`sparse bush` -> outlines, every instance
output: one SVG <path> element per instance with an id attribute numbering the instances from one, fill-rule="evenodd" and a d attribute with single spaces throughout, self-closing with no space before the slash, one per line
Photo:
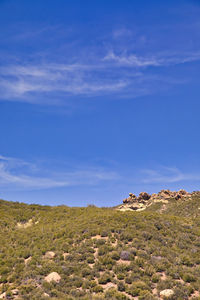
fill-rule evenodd
<path id="1" fill-rule="evenodd" d="M 103 287 L 99 285 L 97 285 L 91 289 L 93 290 L 92 291 L 95 293 L 102 293 L 103 291 Z"/>
<path id="2" fill-rule="evenodd" d="M 153 274 L 152 279 L 151 279 L 153 283 L 157 283 L 159 281 L 160 277 L 159 275 L 155 274 Z"/>
<path id="3" fill-rule="evenodd" d="M 98 280 L 99 284 L 105 284 L 111 281 L 111 276 L 108 274 L 104 273 Z"/>
<path id="4" fill-rule="evenodd" d="M 184 281 L 188 283 L 193 282 L 195 281 L 195 277 L 191 274 L 189 273 L 185 273 L 187 274 L 184 274 L 182 278 L 183 278 Z"/>
<path id="5" fill-rule="evenodd" d="M 111 257 L 112 259 L 117 261 L 118 260 L 120 259 L 120 256 L 118 252 L 116 251 L 114 251 L 111 255 Z"/>
<path id="6" fill-rule="evenodd" d="M 120 258 L 123 260 L 130 260 L 130 252 L 128 251 L 122 251 L 120 255 Z"/>
<path id="7" fill-rule="evenodd" d="M 125 287 L 124 283 L 120 281 L 119 283 L 118 281 L 117 287 L 118 285 L 118 290 L 121 292 L 125 291 Z"/>

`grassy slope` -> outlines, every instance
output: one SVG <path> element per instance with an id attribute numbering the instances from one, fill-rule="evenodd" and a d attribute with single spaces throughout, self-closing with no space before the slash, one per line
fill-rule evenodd
<path id="1" fill-rule="evenodd" d="M 6 291 L 8 299 L 14 299 L 11 291 L 16 288 L 20 291 L 18 299 L 124 299 L 159 299 L 159 292 L 168 288 L 173 289 L 175 295 L 170 299 L 198 299 L 198 293 L 200 289 L 200 214 L 200 196 L 195 196 L 189 201 L 176 201 L 172 199 L 163 211 L 160 203 L 153 205 L 143 212 L 122 212 L 112 209 L 91 207 L 83 208 L 53 207 L 34 205 L 29 205 L 0 201 L 0 294 Z M 45 276 L 52 272 L 58 272 L 62 279 L 59 283 L 48 283 L 44 281 Z M 44 254 L 48 251 L 54 251 L 56 255 L 53 259 L 45 259 Z M 16 226 L 20 222 L 24 224 L 31 219 L 33 223 L 30 227 L 25 228 Z M 47 293 L 51 297 L 45 297 L 43 293 Z M 128 260 L 122 260 L 124 254 Z"/>

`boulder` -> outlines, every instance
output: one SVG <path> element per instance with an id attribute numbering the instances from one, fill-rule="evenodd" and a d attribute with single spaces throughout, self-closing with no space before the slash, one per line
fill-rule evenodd
<path id="1" fill-rule="evenodd" d="M 137 197 L 132 193 L 129 193 L 129 197 L 123 200 L 124 205 L 125 204 L 128 204 L 133 202 L 136 201 Z"/>
<path id="2" fill-rule="evenodd" d="M 55 257 L 55 253 L 52 251 L 47 251 L 44 256 L 46 259 L 53 259 Z"/>
<path id="3" fill-rule="evenodd" d="M 189 193 L 182 189 L 180 190 L 176 193 L 175 199 L 178 200 L 185 197 L 191 195 Z"/>
<path id="4" fill-rule="evenodd" d="M 172 297 L 174 295 L 174 291 L 171 289 L 166 289 L 162 291 L 161 290 L 160 295 L 162 299 L 166 299 Z"/>
<path id="5" fill-rule="evenodd" d="M 123 201 L 124 204 L 128 204 L 130 202 L 129 199 L 130 198 L 125 198 Z"/>
<path id="6" fill-rule="evenodd" d="M 162 190 L 156 195 L 160 198 L 169 199 L 169 198 L 173 198 L 174 197 L 176 193 L 169 190 Z"/>
<path id="7" fill-rule="evenodd" d="M 188 195 L 189 193 L 183 189 L 180 189 L 178 192 L 179 194 L 184 195 Z"/>
<path id="8" fill-rule="evenodd" d="M 140 201 L 148 201 L 151 197 L 151 195 L 145 192 L 141 192 L 138 197 L 137 200 Z"/>
<path id="9" fill-rule="evenodd" d="M 44 278 L 45 281 L 49 283 L 53 281 L 57 283 L 59 283 L 61 279 L 61 277 L 57 272 L 53 272 L 51 273 Z"/>

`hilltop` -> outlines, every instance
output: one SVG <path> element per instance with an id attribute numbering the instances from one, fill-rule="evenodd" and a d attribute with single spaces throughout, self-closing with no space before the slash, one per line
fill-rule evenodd
<path id="1" fill-rule="evenodd" d="M 53 207 L 10 202 L 0 200 L 0 299 L 29 299 L 33 300 L 62 299 L 136 299 L 140 300 L 173 299 L 200 299 L 200 196 L 199 192 L 188 193 L 184 191 L 175 192 L 161 191 L 160 193 L 151 195 L 142 192 L 137 198 L 133 193 L 122 204 L 114 208 L 99 208 L 92 206 L 77 208 L 62 206 Z"/>

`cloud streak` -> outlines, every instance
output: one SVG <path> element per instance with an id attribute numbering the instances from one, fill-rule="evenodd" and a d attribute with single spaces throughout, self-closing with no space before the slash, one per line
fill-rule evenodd
<path id="1" fill-rule="evenodd" d="M 121 66 L 134 67 L 140 68 L 149 67 L 159 67 L 173 65 L 182 64 L 195 61 L 199 61 L 200 59 L 200 52 L 189 53 L 183 54 L 170 54 L 164 56 L 158 55 L 146 57 L 139 56 L 135 54 L 124 54 L 118 55 L 113 52 L 115 51 L 111 51 L 105 56 L 103 60 L 109 62 L 114 62 Z"/>
<path id="2" fill-rule="evenodd" d="M 73 170 L 52 172 L 48 169 L 44 170 L 36 165 L 32 163 L 26 162 L 22 160 L 17 159 L 8 157 L 0 156 L 0 187 L 3 189 L 16 190 L 26 190 L 45 189 L 61 187 L 66 187 L 84 185 L 98 185 L 100 182 L 114 180 L 118 179 L 118 175 L 114 172 L 100 168 L 96 167 L 79 169 L 75 168 Z"/>
<path id="3" fill-rule="evenodd" d="M 110 51 L 108 54 L 102 57 L 97 56 L 90 61 L 73 63 L 55 63 L 51 62 L 37 63 L 22 63 L 5 64 L 0 67 L 0 86 L 1 100 L 14 101 L 20 101 L 38 104 L 58 104 L 65 103 L 68 98 L 80 96 L 87 97 L 113 95 L 117 97 L 136 97 L 151 94 L 154 89 L 158 90 L 161 85 L 166 85 L 166 78 L 162 78 L 162 75 L 156 76 L 151 71 L 152 68 L 157 68 L 186 63 L 200 60 L 200 52 L 177 55 L 168 54 L 164 55 L 144 56 L 140 56 L 136 54 L 121 54 L 117 55 L 114 51 Z M 172 85 L 173 80 L 170 78 L 168 84 Z M 56 101 L 52 100 L 56 98 Z"/>
<path id="4" fill-rule="evenodd" d="M 126 87 L 128 84 L 127 78 L 118 77 L 116 78 L 109 77 L 109 72 L 107 72 L 107 76 L 104 75 L 105 67 L 79 64 L 44 64 L 42 65 L 26 65 L 22 66 L 18 65 L 11 65 L 0 68 L 1 79 L 0 80 L 0 89 L 4 98 L 8 99 L 15 98 L 25 100 L 30 96 L 39 93 L 45 94 L 46 93 L 62 93 L 65 95 L 71 95 L 75 96 L 79 95 L 88 96 L 111 93 L 114 93 Z M 30 97 L 30 101 L 36 101 Z"/>
<path id="5" fill-rule="evenodd" d="M 146 169 L 141 171 L 141 172 L 143 175 L 142 183 L 143 182 L 146 184 L 163 183 L 161 184 L 170 183 L 175 183 L 187 181 L 200 181 L 200 174 L 183 172 L 177 168 L 175 167 L 163 167 L 159 169 Z"/>

